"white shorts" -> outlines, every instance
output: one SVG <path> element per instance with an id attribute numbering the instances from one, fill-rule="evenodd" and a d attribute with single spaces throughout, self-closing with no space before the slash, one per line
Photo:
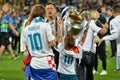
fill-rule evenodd
<path id="1" fill-rule="evenodd" d="M 118 43 L 117 46 L 117 53 L 116 62 L 117 66 L 116 66 L 118 71 L 119 69 L 120 71 L 120 43 Z"/>
<path id="2" fill-rule="evenodd" d="M 117 70 L 120 70 L 120 56 L 117 56 L 116 60 L 117 64 Z"/>

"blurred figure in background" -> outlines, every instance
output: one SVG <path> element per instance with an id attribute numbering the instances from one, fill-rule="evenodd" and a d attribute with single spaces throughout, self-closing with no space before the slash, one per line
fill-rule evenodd
<path id="1" fill-rule="evenodd" d="M 12 33 L 12 41 L 11 43 L 13 50 L 17 51 L 17 52 L 20 52 L 20 36 L 16 36 L 14 33 Z M 17 11 L 14 10 L 12 11 L 12 19 L 13 19 L 13 24 L 16 30 L 18 31 L 19 26 L 18 26 L 18 14 Z M 17 51 L 18 50 L 18 51 Z"/>
<path id="2" fill-rule="evenodd" d="M 15 55 L 13 51 L 12 47 L 9 40 L 10 34 L 9 33 L 9 29 L 10 29 L 14 32 L 16 36 L 19 36 L 19 34 L 15 29 L 14 24 L 13 26 L 12 22 L 11 11 L 12 13 L 11 9 L 8 8 L 8 4 L 4 4 L 6 5 L 3 5 L 2 9 L 4 13 L 4 14 L 1 21 L 1 37 L 2 37 L 0 51 L 0 59 L 1 57 L 1 56 L 6 47 L 7 47 L 7 48 L 10 52 L 12 59 L 16 59 L 19 57 Z"/>
<path id="3" fill-rule="evenodd" d="M 120 48 L 119 50 L 120 46 L 120 26 L 119 28 L 120 22 L 120 5 L 114 5 L 112 9 L 113 11 L 113 15 L 116 17 L 110 21 L 110 32 L 111 34 L 103 37 L 99 42 L 99 46 L 103 41 L 108 40 L 112 40 L 116 39 L 117 45 L 117 54 L 116 58 L 117 62 L 116 60 L 117 64 L 117 69 L 120 75 Z"/>
<path id="4" fill-rule="evenodd" d="M 93 70 L 94 62 L 95 54 L 93 48 L 94 50 L 94 44 L 93 39 L 95 31 L 96 33 L 105 34 L 107 30 L 105 27 L 101 28 L 96 25 L 95 22 L 94 15 L 91 15 L 92 12 L 95 12 L 93 11 L 89 12 L 87 12 L 87 16 L 86 14 L 85 19 L 86 20 L 89 27 L 89 29 L 87 31 L 87 35 L 85 41 L 82 46 L 83 51 L 83 55 L 86 54 L 91 55 L 90 58 L 90 59 L 89 63 L 85 63 L 85 61 L 82 61 L 85 59 L 81 60 L 81 64 L 79 66 L 79 70 L 80 68 L 79 72 L 78 77 L 77 75 L 78 79 L 79 80 L 94 80 L 93 74 Z"/>
<path id="5" fill-rule="evenodd" d="M 108 8 L 106 14 L 108 18 L 108 25 L 109 25 L 107 34 L 110 35 L 111 34 L 110 31 L 110 22 L 113 18 L 114 20 L 114 17 L 112 13 L 112 9 L 110 8 Z M 110 40 L 111 50 L 112 51 L 111 54 L 112 52 L 111 57 L 115 57 L 116 55 L 117 50 L 116 39 L 114 40 Z"/>
<path id="6" fill-rule="evenodd" d="M 105 42 L 106 41 L 102 42 L 102 44 L 98 46 L 98 41 L 94 42 L 96 43 L 96 50 L 95 54 L 96 52 L 95 57 L 95 62 L 94 67 L 93 74 L 98 74 L 98 55 L 99 57 L 102 62 L 102 67 L 103 71 L 99 74 L 102 75 L 106 75 L 107 74 L 106 67 L 107 66 L 106 61 L 106 55 L 105 46 Z M 100 18 L 98 11 L 94 11 L 90 13 L 92 14 L 95 21 L 95 23 L 98 27 L 103 28 L 102 22 L 99 20 L 99 16 Z M 101 33 L 96 33 L 94 37 L 95 40 L 96 37 L 101 38 L 105 35 L 99 34 Z M 98 40 L 99 40 L 99 39 L 98 38 Z"/>
<path id="7" fill-rule="evenodd" d="M 47 3 L 45 9 L 46 7 L 46 22 L 48 22 L 51 26 L 53 35 L 56 37 L 56 46 L 58 42 L 57 39 L 57 20 L 58 22 L 57 10 L 55 4 L 51 3 Z M 57 67 L 58 67 L 59 61 L 59 52 L 55 49 L 53 47 L 53 52 L 55 56 L 55 62 Z"/>
<path id="8" fill-rule="evenodd" d="M 0 38 L 1 36 L 1 20 L 3 16 L 3 12 L 4 11 L 0 10 Z M 1 45 L 1 37 L 0 39 L 0 47 Z"/>

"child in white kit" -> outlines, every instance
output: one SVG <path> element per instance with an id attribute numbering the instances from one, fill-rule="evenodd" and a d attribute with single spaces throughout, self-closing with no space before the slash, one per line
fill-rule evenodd
<path id="1" fill-rule="evenodd" d="M 72 33 L 68 33 L 65 38 L 64 41 L 63 41 L 61 37 L 58 37 L 58 49 L 60 53 L 59 60 L 58 70 L 57 70 L 60 74 L 60 80 L 76 80 L 77 78 L 75 70 L 76 59 L 79 59 L 79 63 L 80 63 L 82 56 L 81 51 L 82 51 L 80 47 L 80 45 L 76 46 L 74 46 L 75 44 L 74 35 L 73 37 Z"/>

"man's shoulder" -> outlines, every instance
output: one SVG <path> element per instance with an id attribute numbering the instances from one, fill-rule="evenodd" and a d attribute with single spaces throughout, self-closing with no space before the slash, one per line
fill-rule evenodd
<path id="1" fill-rule="evenodd" d="M 114 23 L 120 20 L 120 17 L 116 17 L 114 18 L 109 22 Z"/>

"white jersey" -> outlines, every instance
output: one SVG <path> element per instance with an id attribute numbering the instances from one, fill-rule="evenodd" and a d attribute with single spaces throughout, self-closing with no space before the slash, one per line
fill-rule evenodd
<path id="1" fill-rule="evenodd" d="M 91 20 L 89 24 L 89 28 L 87 34 L 85 41 L 82 47 L 83 50 L 86 51 L 90 51 L 94 52 L 93 49 L 93 43 L 94 45 L 93 40 L 94 32 L 98 32 L 97 33 L 99 32 L 101 28 L 96 25 L 94 20 Z"/>
<path id="2" fill-rule="evenodd" d="M 34 56 L 31 61 L 30 65 L 34 68 L 37 69 L 41 69 L 50 68 L 49 64 L 48 63 L 48 56 L 50 55 L 54 56 L 54 55 L 50 46 L 49 47 L 49 42 L 55 39 L 55 38 L 52 34 L 52 30 L 50 24 L 49 24 L 45 22 L 44 21 L 42 18 L 38 17 L 34 19 L 33 20 L 29 26 L 25 27 L 25 29 L 23 31 L 23 36 L 22 34 L 23 38 L 23 41 L 24 45 L 28 47 L 28 50 L 31 56 Z"/>
<path id="3" fill-rule="evenodd" d="M 110 21 L 110 31 L 111 35 L 104 36 L 103 39 L 104 40 L 113 40 L 118 38 L 120 34 L 120 16 L 116 16 L 115 18 Z M 118 43 L 120 43 L 120 40 L 117 40 Z"/>
<path id="4" fill-rule="evenodd" d="M 82 57 L 81 51 L 83 50 L 80 50 L 82 48 L 78 47 L 78 50 L 79 48 L 80 53 L 76 53 L 72 50 L 65 50 L 64 48 L 64 44 L 63 43 L 59 43 L 58 46 L 58 47 L 60 54 L 59 59 L 59 63 L 58 70 L 56 70 L 60 73 L 65 74 L 72 75 L 76 74 L 75 69 L 76 68 L 75 65 L 76 62 L 75 59 L 78 58 L 80 62 Z"/>
<path id="5" fill-rule="evenodd" d="M 116 17 L 110 21 L 110 33 L 111 33 L 111 35 L 108 35 L 103 37 L 103 40 L 113 40 L 116 39 L 116 42 L 117 42 L 117 56 L 120 56 L 120 51 L 119 51 L 119 48 L 120 48 L 120 15 L 115 17 Z M 118 53 L 119 52 L 119 53 Z"/>
<path id="6" fill-rule="evenodd" d="M 50 41 L 55 39 L 53 35 L 52 34 L 52 30 L 50 25 L 49 24 L 42 21 L 34 21 L 38 18 L 40 17 L 38 17 L 34 19 L 29 26 L 25 27 L 25 29 L 23 31 L 23 42 L 25 46 L 27 46 L 31 56 L 35 56 L 40 57 L 49 55 L 53 55 L 53 53 L 51 47 L 50 48 L 49 43 Z"/>

